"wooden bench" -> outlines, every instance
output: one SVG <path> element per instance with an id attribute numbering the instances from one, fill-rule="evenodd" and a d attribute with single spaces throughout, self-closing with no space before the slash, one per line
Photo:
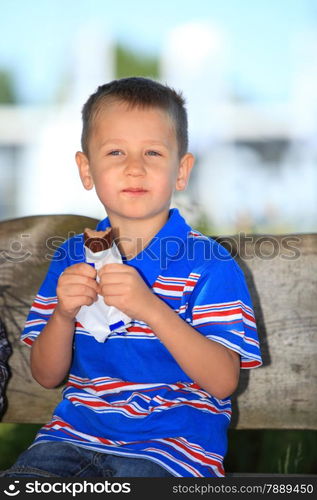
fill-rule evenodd
<path id="1" fill-rule="evenodd" d="M 254 305 L 264 362 L 264 367 L 249 371 L 243 369 L 238 389 L 233 398 L 233 414 L 232 427 L 238 429 L 317 429 L 316 335 L 317 331 L 317 234 L 275 235 L 241 235 L 220 239 L 232 252 L 245 272 Z M 50 215 L 21 218 L 0 223 L 0 317 L 4 321 L 13 352 L 9 360 L 11 375 L 7 388 L 7 406 L 2 422 L 27 423 L 43 423 L 48 421 L 54 408 L 61 396 L 61 388 L 46 390 L 33 380 L 29 368 L 29 349 L 18 340 L 29 308 L 43 278 L 54 250 L 68 237 L 81 232 L 85 226 L 93 227 L 96 221 L 87 217 L 68 215 Z"/>

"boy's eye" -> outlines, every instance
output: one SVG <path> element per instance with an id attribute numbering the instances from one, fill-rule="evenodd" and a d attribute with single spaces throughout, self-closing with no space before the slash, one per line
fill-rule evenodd
<path id="1" fill-rule="evenodd" d="M 160 156 L 162 155 L 158 152 L 153 150 L 150 150 L 145 153 L 149 156 Z"/>
<path id="2" fill-rule="evenodd" d="M 123 152 L 119 150 L 113 150 L 111 151 L 107 154 L 114 156 L 118 156 L 122 154 L 123 154 Z"/>

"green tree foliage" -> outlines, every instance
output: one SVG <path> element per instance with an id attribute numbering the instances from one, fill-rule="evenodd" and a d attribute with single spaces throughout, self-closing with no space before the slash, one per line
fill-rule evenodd
<path id="1" fill-rule="evenodd" d="M 16 100 L 14 89 L 13 79 L 10 73 L 6 70 L 0 69 L 0 104 L 13 104 L 17 101 Z"/>
<path id="2" fill-rule="evenodd" d="M 227 472 L 246 473 L 264 473 L 271 474 L 275 473 L 286 474 L 317 474 L 316 452 L 317 442 L 317 431 L 311 430 L 272 430 L 268 429 L 258 430 L 239 430 L 229 429 L 229 446 L 228 453 L 225 460 L 225 469 Z"/>
<path id="3" fill-rule="evenodd" d="M 0 470 L 4 470 L 12 465 L 13 465 L 19 454 L 23 452 L 32 442 L 37 432 L 41 426 L 33 424 L 12 424 L 0 423 Z"/>
<path id="4" fill-rule="evenodd" d="M 115 56 L 116 78 L 120 78 L 132 76 L 140 76 L 154 78 L 159 78 L 159 62 L 158 57 L 146 55 L 139 53 L 122 46 L 123 45 L 117 45 L 115 52 Z"/>

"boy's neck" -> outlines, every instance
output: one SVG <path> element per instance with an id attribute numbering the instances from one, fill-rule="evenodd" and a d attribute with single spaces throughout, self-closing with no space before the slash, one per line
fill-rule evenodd
<path id="1" fill-rule="evenodd" d="M 135 257 L 145 248 L 164 225 L 168 219 L 169 211 L 154 218 L 137 220 L 116 220 L 116 217 L 108 216 L 113 229 L 114 237 L 117 245 L 122 255 L 126 257 L 129 260 Z"/>

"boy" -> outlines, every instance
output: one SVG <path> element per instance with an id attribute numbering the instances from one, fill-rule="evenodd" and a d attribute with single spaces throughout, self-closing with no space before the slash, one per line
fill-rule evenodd
<path id="1" fill-rule="evenodd" d="M 126 78 L 101 86 L 88 100 L 83 109 L 82 152 L 77 152 L 76 159 L 84 189 L 94 189 L 109 216 L 98 224 L 97 231 L 111 226 L 123 259 L 123 264 L 109 264 L 100 269 L 97 283 L 95 269 L 85 262 L 82 235 L 68 240 L 57 253 L 30 312 L 22 339 L 32 345 L 31 366 L 33 377 L 46 388 L 57 387 L 69 373 L 62 401 L 55 410 L 51 421 L 40 430 L 33 444 L 6 474 L 13 476 L 158 476 L 224 476 L 223 457 L 226 451 L 226 432 L 230 419 L 231 409 L 229 397 L 237 387 L 240 366 L 247 368 L 261 365 L 261 360 L 251 303 L 241 270 L 224 249 L 214 241 L 191 229 L 176 209 L 169 210 L 173 190 L 185 190 L 195 158 L 187 150 L 187 119 L 183 98 L 170 88 L 145 78 Z M 100 294 L 106 304 L 115 307 L 133 319 L 125 332 L 113 332 L 102 344 L 74 320 L 81 306 L 94 304 Z"/>

